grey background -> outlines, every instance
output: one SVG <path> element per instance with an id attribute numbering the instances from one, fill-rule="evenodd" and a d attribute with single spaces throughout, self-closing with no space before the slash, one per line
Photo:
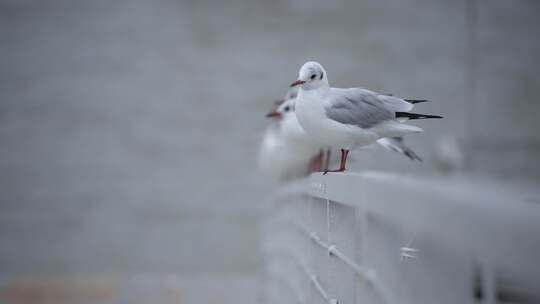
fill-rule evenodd
<path id="1" fill-rule="evenodd" d="M 126 294 L 125 290 L 153 290 L 151 301 L 167 302 L 163 285 L 172 286 L 174 302 L 177 296 L 185 302 L 235 302 L 237 291 L 244 291 L 247 303 L 257 301 L 258 225 L 265 212 L 265 199 L 271 192 L 272 182 L 257 171 L 254 159 L 265 123 L 263 117 L 272 101 L 281 96 L 303 62 L 314 59 L 324 64 L 335 87 L 361 86 L 410 98 L 430 98 L 434 103 L 421 106 L 421 112 L 442 114 L 445 120 L 420 123 L 427 132 L 408 141 L 426 161 L 420 164 L 389 153 L 363 152 L 351 168 L 433 172 L 439 138 L 456 138 L 465 157 L 464 172 L 507 179 L 534 179 L 540 176 L 539 92 L 540 42 L 540 2 L 531 0 L 407 1 L 239 1 L 218 2 L 208 1 L 61 1 L 1 0 L 0 7 L 0 272 L 2 279 L 0 298 L 21 285 L 23 291 L 39 290 L 37 298 L 26 301 L 36 303 L 51 294 L 62 299 L 65 294 L 41 282 L 55 282 L 69 290 L 82 290 L 79 298 L 93 303 L 94 281 L 112 288 L 107 301 L 130 302 L 151 300 Z"/>

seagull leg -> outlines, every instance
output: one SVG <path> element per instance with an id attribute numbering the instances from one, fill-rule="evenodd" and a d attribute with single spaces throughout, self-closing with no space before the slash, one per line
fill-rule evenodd
<path id="1" fill-rule="evenodd" d="M 321 171 L 323 156 L 323 152 L 321 149 L 317 155 L 316 154 L 315 161 L 314 170 L 315 172 L 319 172 Z"/>
<path id="2" fill-rule="evenodd" d="M 325 157 L 324 168 L 323 167 L 324 172 L 327 172 L 329 168 L 329 164 L 331 155 L 331 149 L 326 149 Z"/>
<path id="3" fill-rule="evenodd" d="M 345 149 L 341 149 L 341 155 L 340 168 L 336 170 L 328 170 L 323 173 L 323 175 L 325 175 L 329 172 L 344 172 L 346 169 L 346 162 L 349 151 L 350 150 Z"/>
<path id="4" fill-rule="evenodd" d="M 308 172 L 307 172 L 308 174 L 315 171 L 314 168 L 314 158 L 312 158 L 309 163 L 308 166 Z"/>
<path id="5" fill-rule="evenodd" d="M 308 169 L 309 173 L 314 172 L 321 172 L 322 170 L 322 165 L 324 154 L 323 155 L 323 150 L 320 150 L 318 154 L 312 157 L 311 161 L 310 159 L 309 167 Z"/>
<path id="6" fill-rule="evenodd" d="M 342 155 L 340 165 L 340 172 L 342 172 L 346 170 L 346 163 L 349 151 L 348 149 L 341 149 Z"/>

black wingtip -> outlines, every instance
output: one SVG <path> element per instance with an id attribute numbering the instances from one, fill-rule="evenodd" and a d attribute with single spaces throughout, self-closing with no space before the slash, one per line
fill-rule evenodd
<path id="1" fill-rule="evenodd" d="M 411 160 L 415 161 L 415 160 L 419 162 L 423 162 L 423 159 L 415 153 L 413 151 L 409 151 L 411 152 L 411 155 L 407 155 L 411 158 Z"/>
<path id="2" fill-rule="evenodd" d="M 404 155 L 410 159 L 412 161 L 417 161 L 421 162 L 423 161 L 422 158 L 417 155 L 417 154 L 410 150 L 406 150 L 405 152 L 404 150 Z"/>
<path id="3" fill-rule="evenodd" d="M 442 119 L 443 117 L 444 116 L 436 115 L 424 115 L 422 113 L 418 119 Z"/>
<path id="4" fill-rule="evenodd" d="M 403 99 L 406 101 L 412 104 L 416 104 L 420 103 L 431 102 L 430 100 L 422 99 Z"/>
<path id="5" fill-rule="evenodd" d="M 441 119 L 444 117 L 437 115 L 419 114 L 415 113 L 403 112 L 396 112 L 396 118 L 407 118 L 411 120 L 416 119 Z"/>

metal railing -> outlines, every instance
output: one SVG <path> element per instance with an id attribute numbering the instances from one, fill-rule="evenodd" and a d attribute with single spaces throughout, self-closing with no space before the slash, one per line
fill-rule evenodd
<path id="1" fill-rule="evenodd" d="M 325 175 L 315 174 L 306 180 L 286 187 L 277 193 L 274 199 L 275 209 L 263 228 L 263 250 L 267 274 L 265 299 L 267 303 L 531 303 L 540 302 L 540 195 L 535 185 L 513 184 L 462 177 L 419 177 L 376 172 Z"/>

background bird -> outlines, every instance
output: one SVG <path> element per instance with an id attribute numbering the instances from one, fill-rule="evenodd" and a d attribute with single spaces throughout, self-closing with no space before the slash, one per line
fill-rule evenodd
<path id="1" fill-rule="evenodd" d="M 297 89 L 292 89 L 287 92 L 285 97 L 282 101 L 277 103 L 275 109 L 267 114 L 266 116 L 273 119 L 265 131 L 259 152 L 258 159 L 258 164 L 262 171 L 279 181 L 284 181 L 300 177 L 305 176 L 312 171 L 319 169 L 322 164 L 321 154 L 321 145 L 307 137 L 304 131 L 298 122 L 294 110 L 296 94 Z"/>

